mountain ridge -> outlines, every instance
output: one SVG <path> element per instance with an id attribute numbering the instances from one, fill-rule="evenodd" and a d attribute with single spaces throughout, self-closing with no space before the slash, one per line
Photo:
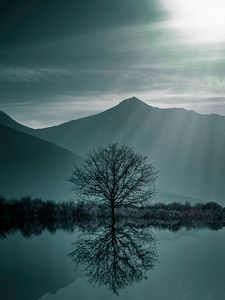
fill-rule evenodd
<path id="1" fill-rule="evenodd" d="M 128 108 L 127 104 L 128 105 L 132 104 L 141 105 L 146 108 L 149 109 L 149 108 L 163 111 L 180 111 L 187 112 L 199 115 L 200 116 L 209 116 L 221 118 L 225 120 L 225 115 L 221 115 L 216 113 L 211 113 L 205 114 L 197 112 L 193 110 L 179 107 L 162 108 L 155 106 L 153 106 L 145 102 L 134 96 L 129 98 L 128 98 L 121 101 L 117 104 L 105 110 L 92 115 L 89 115 L 75 119 L 73 119 L 54 125 L 41 128 L 33 128 L 26 125 L 22 124 L 15 119 L 10 116 L 9 114 L 2 110 L 0 110 L 0 124 L 2 124 L 21 131 L 30 133 L 31 134 L 37 136 L 37 132 L 35 131 L 41 131 L 50 128 L 54 128 L 70 122 L 76 121 L 89 118 L 92 117 L 97 116 L 113 109 L 123 106 L 127 108 Z"/>
<path id="2" fill-rule="evenodd" d="M 34 130 L 34 129 L 29 127 L 18 122 L 16 120 L 6 113 L 4 111 L 0 110 L 0 124 L 4 125 L 17 130 L 27 133 L 32 134 L 32 133 Z"/>
<path id="3" fill-rule="evenodd" d="M 0 124 L 0 135 L 4 140 L 0 148 L 0 193 L 8 197 L 20 197 L 25 195 L 29 195 L 33 197 L 40 197 L 43 199 L 53 199 L 56 201 L 68 200 L 68 198 L 72 196 L 67 180 L 71 174 L 73 166 L 73 163 L 80 161 L 80 158 L 73 153 L 63 148 L 28 134 L 4 125 Z"/>
<path id="4" fill-rule="evenodd" d="M 225 117 L 221 117 L 216 115 L 203 115 L 181 109 L 160 109 L 150 106 L 139 100 L 130 98 L 111 108 L 98 114 L 84 118 L 67 122 L 57 126 L 38 130 L 37 131 L 41 138 L 45 139 L 81 155 L 83 155 L 93 148 L 107 145 L 108 143 L 117 142 L 131 146 L 136 151 L 147 156 L 160 171 L 159 187 L 171 193 L 182 194 L 194 198 L 204 199 L 208 201 L 222 201 L 221 199 L 225 193 L 223 186 L 222 179 L 225 175 L 225 158 L 223 153 L 225 148 Z"/>
<path id="5" fill-rule="evenodd" d="M 225 189 L 223 182 L 223 178 L 225 178 L 225 158 L 224 154 L 225 144 L 225 117 L 218 115 L 203 115 L 196 112 L 178 108 L 170 109 L 160 109 L 151 106 L 134 97 L 126 99 L 110 109 L 94 115 L 66 122 L 56 126 L 33 130 L 32 134 L 42 139 L 83 156 L 90 150 L 98 146 L 103 146 L 113 142 L 117 142 L 131 146 L 136 151 L 147 156 L 154 165 L 160 171 L 159 182 L 159 189 L 169 191 L 167 193 L 185 195 L 192 198 L 198 198 L 207 201 L 215 201 L 219 202 L 224 201 Z"/>

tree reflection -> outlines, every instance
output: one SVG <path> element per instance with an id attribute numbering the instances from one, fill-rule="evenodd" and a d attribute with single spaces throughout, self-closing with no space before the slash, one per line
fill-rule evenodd
<path id="1" fill-rule="evenodd" d="M 122 227 L 120 226 L 116 226 L 114 223 L 109 226 L 103 227 L 93 234 L 87 234 L 80 237 L 76 243 L 74 243 L 74 250 L 69 254 L 77 265 L 83 265 L 89 279 L 89 283 L 96 286 L 105 285 L 116 294 L 119 295 L 119 291 L 127 286 L 141 281 L 147 278 L 146 272 L 154 268 L 157 261 L 156 242 L 154 237 L 149 230 L 139 229 L 129 226 Z"/>

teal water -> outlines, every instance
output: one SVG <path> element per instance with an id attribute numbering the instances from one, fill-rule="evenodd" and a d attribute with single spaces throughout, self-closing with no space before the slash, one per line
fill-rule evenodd
<path id="1" fill-rule="evenodd" d="M 118 242 L 131 241 L 130 248 L 124 247 L 124 252 L 122 244 L 117 244 L 117 255 L 118 263 L 124 260 L 123 268 L 124 274 L 122 280 L 123 284 L 116 295 L 104 279 L 113 281 L 112 275 L 118 276 L 123 273 L 113 273 L 109 276 L 110 269 L 106 271 L 107 267 L 112 268 L 110 260 L 110 249 L 105 247 L 101 238 L 98 249 L 98 254 L 105 250 L 105 256 L 100 259 L 94 253 L 99 241 L 98 237 L 105 238 L 105 229 L 101 229 L 98 233 L 94 232 L 89 233 L 76 231 L 72 233 L 67 233 L 60 231 L 53 234 L 46 232 L 39 236 L 33 236 L 28 239 L 17 233 L 11 234 L 5 239 L 0 240 L 0 273 L 1 299 L 8 300 L 14 299 L 19 300 L 75 300 L 119 299 L 130 300 L 138 299 L 167 300 L 220 300 L 225 299 L 225 230 L 213 231 L 206 229 L 200 229 L 187 231 L 183 229 L 177 232 L 163 231 L 148 229 L 150 239 L 140 242 L 143 237 L 130 239 L 128 230 L 128 236 L 122 236 L 118 233 Z M 140 247 L 145 255 L 145 266 L 141 265 L 141 260 L 134 257 Z M 75 263 L 74 258 L 79 253 L 82 257 L 82 251 L 84 251 L 83 263 Z M 90 270 L 98 277 L 94 284 L 90 282 L 91 275 Z M 91 248 L 87 251 L 87 241 L 91 241 Z M 90 265 L 85 264 L 87 258 L 89 259 Z M 128 256 L 133 253 L 134 259 Z M 131 274 L 125 274 L 127 270 Z M 70 254 L 75 251 L 74 256 Z M 147 258 L 149 254 L 151 261 Z M 136 274 L 137 268 L 140 272 Z M 118 245 L 122 246 L 121 250 Z"/>

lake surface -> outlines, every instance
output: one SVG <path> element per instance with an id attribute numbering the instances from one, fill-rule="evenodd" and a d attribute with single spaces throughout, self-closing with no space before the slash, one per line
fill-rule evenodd
<path id="1" fill-rule="evenodd" d="M 188 230 L 184 229 L 177 232 L 172 232 L 165 230 L 148 229 L 140 232 L 127 228 L 122 230 L 118 229 L 111 240 L 112 227 L 106 228 L 101 228 L 96 231 L 77 231 L 70 233 L 59 231 L 53 234 L 46 231 L 38 236 L 33 236 L 29 238 L 25 238 L 18 232 L 11 234 L 5 239 L 0 239 L 0 271 L 1 299 L 8 300 L 14 299 L 19 300 L 72 300 L 77 299 L 81 300 L 116 299 L 132 300 L 136 299 L 169 300 L 217 300 L 225 299 L 225 228 L 214 232 L 207 229 Z M 109 246 L 113 240 L 113 247 Z"/>

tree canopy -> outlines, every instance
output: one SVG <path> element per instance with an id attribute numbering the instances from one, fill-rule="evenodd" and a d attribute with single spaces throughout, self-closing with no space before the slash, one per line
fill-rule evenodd
<path id="1" fill-rule="evenodd" d="M 133 149 L 125 145 L 120 146 L 117 142 L 109 145 L 105 148 L 99 147 L 90 151 L 81 165 L 75 165 L 70 181 L 72 184 L 72 189 L 81 195 L 104 203 L 112 207 L 116 207 L 120 205 L 139 205 L 151 198 L 155 192 L 155 182 L 157 178 L 157 172 L 151 163 L 146 162 L 148 157 L 135 153 Z"/>

